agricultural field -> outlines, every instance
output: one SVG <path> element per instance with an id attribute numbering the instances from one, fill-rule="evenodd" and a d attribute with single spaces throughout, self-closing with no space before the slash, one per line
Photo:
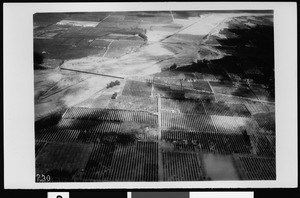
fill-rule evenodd
<path id="1" fill-rule="evenodd" d="M 102 12 L 62 13 L 38 13 L 34 15 L 33 44 L 34 50 L 35 154 L 36 182 L 40 182 L 39 177 L 42 173 L 47 176 L 46 182 L 130 182 L 237 180 L 276 180 L 276 144 L 274 58 L 273 11 L 166 11 Z"/>

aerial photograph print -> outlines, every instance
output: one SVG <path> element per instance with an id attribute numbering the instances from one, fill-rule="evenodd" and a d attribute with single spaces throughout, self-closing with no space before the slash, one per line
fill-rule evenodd
<path id="1" fill-rule="evenodd" d="M 38 12 L 33 15 L 33 37 L 34 103 L 35 182 L 154 182 L 254 180 L 276 180 L 275 125 L 274 14 L 274 10 L 167 10 L 162 11 L 70 12 Z"/>

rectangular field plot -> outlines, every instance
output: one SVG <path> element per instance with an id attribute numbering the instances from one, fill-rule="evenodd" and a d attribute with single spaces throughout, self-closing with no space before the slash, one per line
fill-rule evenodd
<path id="1" fill-rule="evenodd" d="M 242 117 L 221 116 L 212 115 L 211 117 L 218 132 L 223 133 L 236 133 L 240 134 L 243 131 L 247 131 L 247 133 L 256 133 L 259 129 L 259 127 L 256 121 L 250 118 Z"/>
<path id="2" fill-rule="evenodd" d="M 275 113 L 275 104 L 268 104 L 264 103 L 266 107 L 267 107 L 269 112 L 271 113 Z"/>
<path id="3" fill-rule="evenodd" d="M 73 142 L 84 143 L 88 143 L 100 141 L 106 141 L 108 138 L 118 140 L 120 132 L 120 123 L 108 122 L 94 122 L 92 121 L 80 120 L 62 119 L 58 125 L 59 126 L 52 127 L 42 130 L 37 131 L 35 136 L 36 140 L 48 142 L 67 142 L 71 143 Z"/>
<path id="4" fill-rule="evenodd" d="M 201 155 L 201 159 L 203 163 L 206 175 L 206 177 L 210 179 L 211 180 L 239 180 L 239 176 L 234 164 L 234 162 L 231 155 L 224 155 L 209 153 L 204 153 L 202 154 Z"/>
<path id="5" fill-rule="evenodd" d="M 143 82 L 152 83 L 154 82 L 154 80 L 153 76 L 129 76 L 131 77 L 127 77 L 127 80 L 139 81 Z"/>
<path id="6" fill-rule="evenodd" d="M 248 87 L 243 85 L 238 85 L 240 86 L 236 87 L 231 83 L 215 82 L 210 82 L 210 84 L 214 92 L 214 93 L 218 93 L 227 95 L 231 95 L 246 98 L 257 99 L 256 97 L 253 93 Z"/>
<path id="7" fill-rule="evenodd" d="M 162 98 L 161 101 L 161 110 L 164 111 L 174 112 L 181 113 L 200 114 L 205 114 L 205 110 L 201 101 L 184 100 L 180 100 L 166 99 Z"/>
<path id="8" fill-rule="evenodd" d="M 122 95 L 113 100 L 110 100 L 110 102 L 108 106 L 109 109 L 120 109 L 136 111 L 147 111 L 156 113 L 158 104 L 157 103 L 157 98 L 155 97 L 144 97 L 130 96 L 126 96 Z"/>
<path id="9" fill-rule="evenodd" d="M 163 71 L 159 73 L 156 73 L 154 74 L 154 78 L 167 78 L 181 80 L 185 79 L 185 77 L 184 72 L 174 71 Z"/>
<path id="10" fill-rule="evenodd" d="M 78 41 L 77 45 L 84 46 L 88 46 L 95 40 L 91 38 L 92 39 L 82 39 L 79 43 Z"/>
<path id="11" fill-rule="evenodd" d="M 251 85 L 251 88 L 255 94 L 260 100 L 265 101 L 273 102 L 276 100 L 274 99 L 276 98 L 272 97 L 271 96 L 267 89 L 264 88 L 260 85 Z"/>
<path id="12" fill-rule="evenodd" d="M 35 141 L 35 157 L 37 157 L 39 153 L 42 149 L 47 143 L 48 142 L 42 141 Z"/>
<path id="13" fill-rule="evenodd" d="M 206 111 L 209 115 L 213 115 L 230 116 L 237 116 L 246 117 L 250 117 L 251 115 L 247 109 L 245 105 L 241 104 L 234 104 L 216 103 L 203 103 Z"/>
<path id="14" fill-rule="evenodd" d="M 181 81 L 180 79 L 176 79 L 164 77 L 155 77 L 154 76 L 153 81 L 155 84 L 168 85 L 173 85 L 173 86 L 181 88 Z"/>
<path id="15" fill-rule="evenodd" d="M 263 113 L 267 113 L 268 112 L 268 108 L 266 106 L 259 102 L 252 101 L 248 101 L 244 103 L 247 108 L 251 114 L 252 115 Z"/>
<path id="16" fill-rule="evenodd" d="M 64 42 L 60 43 L 63 45 L 76 45 L 83 39 L 81 38 L 72 38 L 68 39 L 65 39 Z"/>
<path id="17" fill-rule="evenodd" d="M 80 132 L 79 130 L 72 130 L 64 129 L 60 129 L 57 127 L 52 127 L 45 130 L 41 130 L 36 132 L 35 135 L 35 139 L 40 141 L 51 142 L 76 142 L 77 140 L 77 138 Z"/>
<path id="18" fill-rule="evenodd" d="M 174 113 L 162 112 L 162 129 L 169 130 L 175 130 L 196 131 L 215 131 L 212 121 L 210 117 L 205 115 L 187 114 L 178 114 Z"/>
<path id="19" fill-rule="evenodd" d="M 151 26 L 151 30 L 154 31 L 162 31 L 171 32 L 175 32 L 181 28 L 182 27 L 178 25 L 168 24 L 170 25 L 158 26 Z"/>
<path id="20" fill-rule="evenodd" d="M 78 104 L 74 105 L 74 107 L 80 107 L 87 108 L 91 108 L 94 100 L 95 99 L 89 98 L 83 101 Z M 104 107 L 106 106 L 102 107 L 102 108 L 106 108 Z"/>
<path id="21" fill-rule="evenodd" d="M 176 99 L 183 99 L 185 98 L 185 94 L 184 91 L 182 91 L 181 87 L 177 86 L 172 86 L 157 84 L 153 84 L 154 90 L 154 95 L 161 95 L 159 96 L 163 98 Z"/>
<path id="22" fill-rule="evenodd" d="M 258 124 L 261 130 L 260 131 L 261 133 L 270 134 L 275 134 L 276 127 L 275 122 L 275 115 L 271 113 L 267 113 L 263 114 L 255 115 L 254 119 Z"/>
<path id="23" fill-rule="evenodd" d="M 216 93 L 215 92 L 215 96 L 214 94 L 216 101 L 217 102 L 229 103 L 240 104 L 244 104 L 248 102 L 249 101 L 253 102 L 247 98 L 240 97 L 229 95 L 222 94 Z"/>
<path id="24" fill-rule="evenodd" d="M 101 95 L 101 96 L 94 98 L 90 104 L 90 108 L 108 108 L 110 100 L 111 100 L 111 96 L 109 95 Z"/>
<path id="25" fill-rule="evenodd" d="M 216 77 L 211 73 L 212 74 L 207 73 L 203 73 L 195 72 L 195 75 L 197 79 L 209 81 L 217 81 Z"/>
<path id="26" fill-rule="evenodd" d="M 154 142 L 135 142 L 134 144 L 124 145 L 118 145 L 115 151 L 111 164 L 109 176 L 109 180 L 114 181 L 158 181 L 158 144 Z"/>
<path id="27" fill-rule="evenodd" d="M 138 27 L 140 24 L 140 22 L 138 21 L 129 20 L 125 20 L 121 22 L 118 27 L 121 29 L 125 29 L 138 28 Z"/>
<path id="28" fill-rule="evenodd" d="M 56 131 L 54 130 L 84 130 L 88 131 L 88 130 L 92 131 L 103 132 L 119 132 L 120 124 L 122 123 L 118 122 L 114 122 L 98 120 L 85 120 L 75 119 L 71 119 L 65 118 L 67 119 L 61 119 L 59 123 L 58 123 L 56 127 L 54 127 L 53 131 L 47 130 L 51 133 L 55 133 Z"/>
<path id="29" fill-rule="evenodd" d="M 193 82 L 185 81 L 181 81 L 182 87 L 184 89 L 193 89 L 194 87 L 193 86 Z"/>
<path id="30" fill-rule="evenodd" d="M 94 144 L 94 146 L 89 159 L 86 166 L 83 176 L 83 181 L 104 181 L 109 180 L 109 172 L 111 165 L 112 160 L 116 146 L 115 144 Z"/>
<path id="31" fill-rule="evenodd" d="M 238 134 L 223 134 L 221 133 L 193 132 L 175 131 L 163 130 L 162 133 L 162 139 L 171 144 L 173 149 L 178 151 L 192 151 L 199 150 L 203 152 L 208 152 L 224 154 L 242 153 L 246 154 L 250 154 L 250 143 L 246 141 L 242 135 Z"/>
<path id="32" fill-rule="evenodd" d="M 238 168 L 240 174 L 242 179 L 245 180 L 275 180 L 276 178 L 276 173 L 275 158 L 270 158 L 251 156 L 253 155 L 235 155 L 234 158 Z"/>
<path id="33" fill-rule="evenodd" d="M 69 119 L 90 120 L 111 121 L 119 122 L 126 121 L 131 121 L 141 123 L 147 123 L 152 125 L 156 125 L 157 123 L 157 116 L 147 112 L 130 111 L 126 110 L 101 109 L 77 108 L 71 108 L 67 110 L 63 116 L 64 119 Z"/>
<path id="34" fill-rule="evenodd" d="M 51 176 L 51 182 L 74 181 L 73 177 L 76 173 L 82 169 L 84 169 L 91 153 L 93 148 L 91 145 L 83 144 L 70 144 L 52 143 L 48 143 L 41 151 L 36 159 L 36 174 L 42 174 Z"/>
<path id="35" fill-rule="evenodd" d="M 110 41 L 108 40 L 100 39 L 96 39 L 89 45 L 91 46 L 105 48 L 109 45 Z"/>
<path id="36" fill-rule="evenodd" d="M 208 82 L 206 81 L 194 81 L 196 82 L 192 82 L 193 86 L 193 89 L 200 90 L 198 91 L 203 91 L 212 92 L 212 91 Z"/>
<path id="37" fill-rule="evenodd" d="M 204 175 L 202 170 L 202 166 L 200 161 L 195 153 L 191 153 L 169 152 L 163 152 L 163 175 L 164 181 L 199 181 L 204 180 Z"/>
<path id="38" fill-rule="evenodd" d="M 196 73 L 190 72 L 186 72 L 184 73 L 185 77 L 185 80 L 196 80 L 197 78 L 195 74 Z"/>
<path id="39" fill-rule="evenodd" d="M 122 95 L 129 96 L 134 96 L 147 97 L 151 96 L 152 84 L 150 83 L 135 81 L 126 81 L 126 83 L 123 90 Z"/>
<path id="40" fill-rule="evenodd" d="M 275 157 L 275 136 L 267 135 L 251 135 L 250 137 L 253 147 L 254 145 L 254 150 L 253 150 L 256 155 L 261 156 L 271 157 Z"/>
<path id="41" fill-rule="evenodd" d="M 275 132 L 276 127 L 275 124 L 275 120 L 259 119 L 255 119 L 258 124 L 261 128 L 262 130 L 263 128 L 263 132 L 266 133 L 274 134 Z"/>
<path id="42" fill-rule="evenodd" d="M 186 99 L 197 100 L 199 100 L 205 102 L 213 102 L 217 99 L 215 99 L 215 95 L 213 93 L 201 92 L 194 90 L 184 90 L 184 95 Z"/>
<path id="43" fill-rule="evenodd" d="M 120 131 L 122 134 L 126 134 L 133 135 L 135 139 L 142 140 L 149 140 L 149 141 L 158 139 L 158 133 L 157 126 L 152 126 L 148 124 L 145 124 L 133 122 L 123 122 L 120 127 Z"/>

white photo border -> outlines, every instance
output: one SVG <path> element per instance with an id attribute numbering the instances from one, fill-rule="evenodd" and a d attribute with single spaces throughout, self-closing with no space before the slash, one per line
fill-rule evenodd
<path id="1" fill-rule="evenodd" d="M 3 66 L 4 88 L 4 189 L 138 189 L 157 189 L 222 188 L 266 188 L 297 187 L 298 183 L 297 161 L 297 6 L 296 2 L 270 2 L 266 3 L 248 2 L 209 2 L 202 3 L 190 2 L 164 2 L 160 3 L 12 3 L 5 3 L 3 7 L 4 59 Z M 34 113 L 33 50 L 33 14 L 39 12 L 87 12 L 128 11 L 152 11 L 155 10 L 274 10 L 275 66 L 276 122 L 276 157 L 277 179 L 273 181 L 212 181 L 190 182 L 105 182 L 55 183 L 35 183 L 34 127 Z"/>

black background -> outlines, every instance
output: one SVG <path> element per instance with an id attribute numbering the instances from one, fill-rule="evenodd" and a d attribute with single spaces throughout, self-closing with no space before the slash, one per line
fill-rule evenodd
<path id="1" fill-rule="evenodd" d="M 285 198 L 300 198 L 300 192 L 299 188 L 245 188 L 239 189 L 235 188 L 231 189 L 146 189 L 142 190 L 138 189 L 106 190 L 108 189 L 100 190 L 90 190 L 84 189 L 80 190 L 68 189 L 58 189 L 36 190 L 20 190 L 18 189 L 14 190 L 10 190 L 4 189 L 4 179 L 3 156 L 3 146 L 2 144 L 1 151 L 2 170 L 0 174 L 2 181 L 0 198 L 15 198 L 19 197 L 26 198 L 47 198 L 47 192 L 70 192 L 70 198 L 127 198 L 127 192 L 190 192 L 205 192 L 210 191 L 215 192 L 217 191 L 234 192 L 234 191 L 239 192 L 250 191 L 254 192 L 254 198 L 278 198 L 276 197 Z M 27 1 L 33 3 L 41 3 L 41 1 Z M 119 0 L 120 1 L 101 1 L 104 2 L 124 2 Z M 59 3 L 61 2 L 42 1 L 42 2 Z M 3 145 L 3 135 L 1 135 L 1 141 Z M 23 3 L 25 2 L 19 1 L 14 2 L 17 3 Z M 62 2 L 75 2 L 73 1 L 64 1 Z M 170 2 L 179 2 L 174 0 Z M 171 198 L 179 198 L 178 196 Z M 214 2 L 221 2 L 220 0 Z M 159 197 L 152 197 L 155 198 L 161 198 Z M 83 3 L 91 2 L 87 1 Z M 289 2 L 295 2 L 294 0 Z M 297 5 L 297 11 L 298 9 L 298 3 Z M 229 2 L 234 2 L 232 1 L 226 1 Z M 149 197 L 143 197 L 146 198 L 151 198 Z M 182 198 L 187 198 L 185 197 L 179 197 Z M 187 2 L 192 2 L 191 0 Z M 9 3 L 13 1 L 8 1 Z M 129 2 L 134 2 L 133 0 Z M 146 2 L 151 2 L 150 0 Z M 242 2 L 241 0 L 237 2 Z M 297 28 L 298 30 L 298 23 Z"/>

